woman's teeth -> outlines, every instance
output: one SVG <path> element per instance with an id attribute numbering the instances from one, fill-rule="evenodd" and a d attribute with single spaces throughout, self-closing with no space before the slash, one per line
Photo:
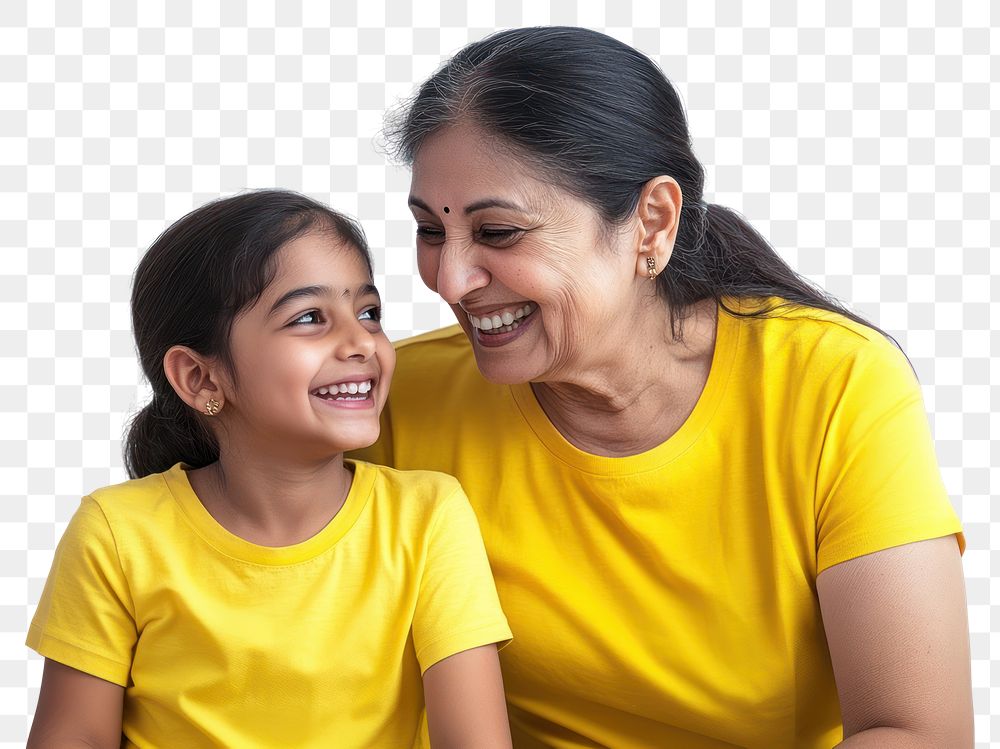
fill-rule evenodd
<path id="1" fill-rule="evenodd" d="M 489 316 L 477 317 L 469 314 L 470 323 L 481 332 L 494 334 L 508 332 L 518 327 L 522 318 L 532 313 L 537 308 L 532 302 L 520 307 Z"/>
<path id="2" fill-rule="evenodd" d="M 364 400 L 372 389 L 373 385 L 371 379 L 366 381 L 343 383 L 335 385 L 321 387 L 314 392 L 321 397 L 329 396 L 334 399 L 353 400 Z M 361 397 L 350 397 L 358 395 Z"/>

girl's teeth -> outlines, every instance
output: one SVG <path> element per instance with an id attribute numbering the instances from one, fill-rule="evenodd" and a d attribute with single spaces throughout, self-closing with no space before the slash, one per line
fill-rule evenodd
<path id="1" fill-rule="evenodd" d="M 373 386 L 371 380 L 362 382 L 342 383 L 338 385 L 324 386 L 317 389 L 316 393 L 321 396 L 330 394 L 335 395 L 353 395 L 358 394 L 365 395 L 371 391 Z"/>
<path id="2" fill-rule="evenodd" d="M 501 318 L 504 325 L 511 325 L 515 318 L 513 314 L 509 312 L 504 312 Z"/>

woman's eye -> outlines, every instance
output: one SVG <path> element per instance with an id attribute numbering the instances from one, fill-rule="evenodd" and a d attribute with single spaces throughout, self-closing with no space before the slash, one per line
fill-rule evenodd
<path id="1" fill-rule="evenodd" d="M 427 226 L 418 226 L 416 232 L 418 238 L 430 244 L 439 244 L 444 241 L 444 231 L 435 227 Z"/>
<path id="2" fill-rule="evenodd" d="M 476 232 L 476 240 L 481 243 L 501 247 L 509 245 L 518 239 L 524 230 L 513 228 L 487 227 L 483 227 Z"/>
<path id="3" fill-rule="evenodd" d="M 318 311 L 313 310 L 305 313 L 295 319 L 292 323 L 294 325 L 304 325 L 315 324 L 320 321 L 320 317 Z"/>
<path id="4" fill-rule="evenodd" d="M 368 320 L 369 321 L 380 322 L 382 318 L 382 312 L 381 308 L 376 306 L 366 309 L 359 314 L 358 319 L 364 321 Z"/>

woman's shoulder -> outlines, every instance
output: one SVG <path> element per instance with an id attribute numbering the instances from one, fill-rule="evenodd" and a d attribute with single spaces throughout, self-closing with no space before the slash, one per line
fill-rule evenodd
<path id="1" fill-rule="evenodd" d="M 783 367 L 805 374 L 815 375 L 824 370 L 848 369 L 858 363 L 874 363 L 878 366 L 909 369 L 909 363 L 896 342 L 881 331 L 836 312 L 794 303 L 778 298 L 746 299 L 727 306 L 732 312 L 719 312 L 732 316 L 738 329 L 743 357 L 759 363 L 765 370 L 773 372 Z"/>
<path id="2" fill-rule="evenodd" d="M 470 342 L 460 326 L 455 325 L 396 342 L 397 361 L 390 392 L 390 400 L 394 414 L 400 407 L 415 408 L 423 415 L 438 413 L 445 417 L 447 409 L 456 404 L 469 404 L 469 399 L 488 398 L 488 393 L 496 391 L 498 387 L 487 382 L 480 374 Z"/>
<path id="3" fill-rule="evenodd" d="M 451 368 L 465 363 L 474 365 L 474 357 L 469 340 L 460 326 L 456 324 L 395 342 L 394 346 L 397 354 L 397 374 L 406 377 L 434 371 L 442 367 Z"/>

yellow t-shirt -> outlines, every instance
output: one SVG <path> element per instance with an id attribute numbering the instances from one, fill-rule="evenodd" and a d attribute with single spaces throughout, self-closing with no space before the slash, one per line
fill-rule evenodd
<path id="1" fill-rule="evenodd" d="M 381 441 L 363 454 L 397 467 L 442 470 L 458 477 L 476 510 L 503 606 L 517 639 L 501 655 L 515 747 L 831 747 L 842 737 L 839 704 L 815 590 L 816 575 L 833 564 L 897 545 L 962 531 L 941 482 L 918 385 L 905 357 L 878 333 L 833 314 L 798 309 L 774 319 L 741 319 L 720 312 L 710 376 L 690 417 L 666 442 L 642 454 L 620 458 L 599 457 L 574 448 L 549 422 L 528 385 L 496 386 L 480 377 L 466 336 L 456 326 L 402 342 Z"/>
<path id="2" fill-rule="evenodd" d="M 127 747 L 408 747 L 420 743 L 423 712 L 422 672 L 443 658 L 466 649 L 509 639 L 510 633 L 499 604 L 474 514 L 455 479 L 432 472 L 404 472 L 360 462 L 349 462 L 355 477 L 344 506 L 325 528 L 310 539 L 290 547 L 261 547 L 229 533 L 212 518 L 194 493 L 182 467 L 100 490 L 85 498 L 61 540 L 26 643 L 42 655 L 125 687 L 123 727 Z"/>

